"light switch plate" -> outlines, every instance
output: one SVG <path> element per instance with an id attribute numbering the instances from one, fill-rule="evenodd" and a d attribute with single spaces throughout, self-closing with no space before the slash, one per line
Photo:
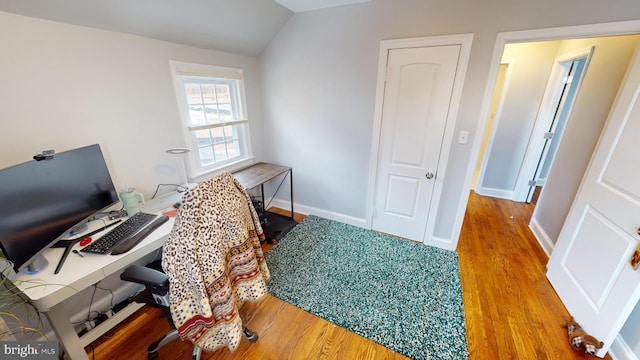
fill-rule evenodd
<path id="1" fill-rule="evenodd" d="M 460 131 L 458 139 L 458 143 L 461 144 L 467 144 L 469 136 L 469 131 Z"/>

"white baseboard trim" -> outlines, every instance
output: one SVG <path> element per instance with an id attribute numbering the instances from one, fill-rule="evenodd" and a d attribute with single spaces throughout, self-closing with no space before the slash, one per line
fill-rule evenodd
<path id="1" fill-rule="evenodd" d="M 431 242 L 425 244 L 432 246 L 440 248 L 447 250 L 456 251 L 456 250 L 453 246 L 451 239 L 444 238 L 433 236 Z"/>
<path id="2" fill-rule="evenodd" d="M 512 200 L 514 197 L 514 191 L 493 188 L 479 187 L 475 187 L 477 188 L 473 191 L 478 195 L 487 196 L 506 199 Z"/>
<path id="3" fill-rule="evenodd" d="M 612 359 L 617 360 L 639 360 L 638 356 L 633 351 L 622 337 L 621 335 L 618 335 L 612 344 L 608 352 Z"/>
<path id="4" fill-rule="evenodd" d="M 308 215 L 314 215 L 322 217 L 326 219 L 337 221 L 347 224 L 371 230 L 371 228 L 367 226 L 367 221 L 364 219 L 338 213 L 294 203 L 293 206 L 293 211 L 299 214 Z M 438 247 L 442 249 L 454 251 L 457 250 L 453 246 L 451 239 L 434 236 L 431 242 L 425 245 L 428 245 Z M 274 199 L 271 203 L 274 207 L 287 210 L 291 209 L 291 203 L 289 202 L 278 199 Z"/>
<path id="5" fill-rule="evenodd" d="M 550 238 L 544 230 L 540 225 L 535 218 L 532 218 L 529 224 L 529 227 L 535 237 L 547 255 L 550 256 L 554 248 L 554 244 Z"/>
<path id="6" fill-rule="evenodd" d="M 307 215 L 313 215 L 340 222 L 367 229 L 370 229 L 367 224 L 366 220 L 362 218 L 358 218 L 338 213 L 294 203 L 294 211 L 297 213 Z M 433 237 L 432 241 L 425 245 L 428 245 L 444 249 L 455 251 L 451 239 L 437 237 Z M 272 200 L 272 206 L 282 209 L 290 209 L 291 207 L 290 202 L 277 199 Z"/>
<path id="7" fill-rule="evenodd" d="M 294 212 L 306 215 L 314 215 L 328 219 L 352 225 L 363 228 L 367 228 L 367 224 L 365 218 L 358 218 L 343 214 L 303 205 L 294 202 Z M 271 205 L 275 207 L 287 210 L 291 209 L 290 201 L 285 201 L 276 198 L 272 200 Z"/>

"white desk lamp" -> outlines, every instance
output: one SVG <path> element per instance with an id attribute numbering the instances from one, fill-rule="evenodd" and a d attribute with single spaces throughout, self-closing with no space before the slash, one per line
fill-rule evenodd
<path id="1" fill-rule="evenodd" d="M 186 148 L 170 148 L 166 150 L 166 153 L 175 155 L 179 155 L 181 156 L 182 164 L 182 172 L 184 176 L 184 183 L 181 185 L 189 189 L 193 187 L 196 184 L 191 184 L 188 177 L 186 165 L 186 154 L 190 152 L 190 149 Z"/>

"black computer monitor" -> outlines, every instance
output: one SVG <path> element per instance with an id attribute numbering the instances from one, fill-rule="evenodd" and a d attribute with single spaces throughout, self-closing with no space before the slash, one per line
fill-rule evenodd
<path id="1" fill-rule="evenodd" d="M 86 223 L 88 219 L 118 201 L 118 195 L 105 162 L 100 146 L 96 144 L 56 154 L 52 156 L 39 156 L 28 162 L 0 170 L 0 247 L 6 258 L 11 261 L 16 272 L 26 268 L 31 272 L 38 272 L 48 264 L 41 253 L 69 234 L 73 228 Z"/>

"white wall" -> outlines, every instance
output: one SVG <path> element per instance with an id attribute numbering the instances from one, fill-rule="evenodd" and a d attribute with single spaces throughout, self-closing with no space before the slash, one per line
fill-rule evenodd
<path id="1" fill-rule="evenodd" d="M 30 160 L 33 155 L 44 149 L 54 149 L 58 152 L 94 143 L 100 143 L 117 187 L 128 186 L 135 187 L 149 197 L 159 183 L 181 183 L 180 158 L 165 154 L 166 148 L 184 145 L 179 123 L 178 110 L 168 60 L 175 60 L 243 68 L 245 78 L 245 86 L 254 153 L 259 157 L 263 151 L 261 91 L 256 58 L 194 48 L 134 36 L 36 19 L 0 12 L 0 124 L 0 168 Z M 100 283 L 100 287 L 113 289 L 115 297 L 108 291 L 96 290 L 92 311 L 107 309 L 129 295 L 117 275 Z M 94 289 L 90 288 L 64 304 L 75 322 L 87 316 Z"/>
<path id="2" fill-rule="evenodd" d="M 166 154 L 164 149 L 184 145 L 179 123 L 178 109 L 168 60 L 173 60 L 243 68 L 254 154 L 262 154 L 262 111 L 257 58 L 193 48 L 134 36 L 36 19 L 0 12 L 0 44 L 2 51 L 0 58 L 0 97 L 2 101 L 0 142 L 3 150 L 0 156 L 0 168 L 29 160 L 39 150 L 54 149 L 58 152 L 94 143 L 101 145 L 116 186 L 122 187 L 125 183 L 151 196 L 158 183 L 181 183 L 180 158 Z"/>
<path id="3" fill-rule="evenodd" d="M 378 42 L 361 42 L 358 36 L 376 32 L 371 26 L 360 27 L 349 20 L 354 14 L 338 11 L 334 14 L 340 21 L 329 21 L 321 16 L 294 16 L 271 45 L 262 59 L 264 92 L 264 106 L 266 114 L 265 137 L 272 144 L 278 144 L 265 149 L 268 160 L 293 167 L 295 199 L 296 205 L 309 206 L 327 212 L 360 219 L 364 217 L 368 178 L 370 142 L 372 131 L 377 64 Z M 369 61 L 355 64 L 351 61 L 360 58 L 364 53 Z"/>

